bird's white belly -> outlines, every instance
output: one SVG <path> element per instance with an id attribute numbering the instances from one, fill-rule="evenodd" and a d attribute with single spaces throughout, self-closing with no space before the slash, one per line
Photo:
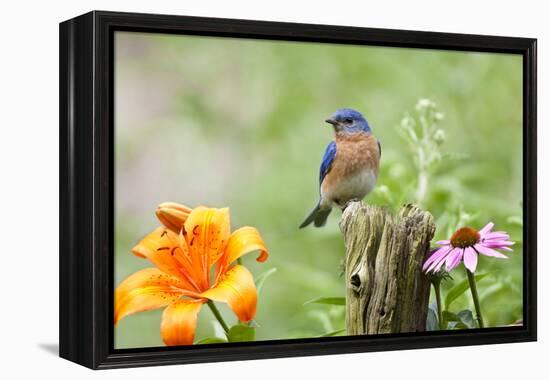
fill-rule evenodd
<path id="1" fill-rule="evenodd" d="M 352 175 L 348 176 L 344 179 L 339 181 L 327 194 L 323 194 L 323 197 L 328 200 L 335 203 L 340 207 L 344 206 L 347 202 L 353 199 L 361 200 L 369 193 L 373 190 L 377 179 L 376 173 L 371 169 L 363 169 Z"/>

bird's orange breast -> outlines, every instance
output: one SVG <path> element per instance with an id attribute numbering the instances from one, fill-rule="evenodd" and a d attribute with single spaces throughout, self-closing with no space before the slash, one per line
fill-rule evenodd
<path id="1" fill-rule="evenodd" d="M 330 198 L 362 197 L 371 190 L 378 175 L 380 156 L 380 152 L 377 139 L 372 134 L 368 133 L 347 134 L 340 132 L 335 135 L 335 140 L 337 148 L 335 157 L 330 169 L 325 177 L 321 186 L 321 193 Z"/>
<path id="2" fill-rule="evenodd" d="M 338 132 L 335 138 L 337 148 L 335 158 L 331 170 L 335 174 L 344 176 L 354 174 L 359 170 L 370 169 L 378 173 L 380 154 L 377 139 L 370 133 L 365 133 L 349 134 Z"/>

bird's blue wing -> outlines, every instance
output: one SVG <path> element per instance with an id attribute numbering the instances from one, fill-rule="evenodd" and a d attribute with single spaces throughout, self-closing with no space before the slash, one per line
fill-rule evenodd
<path id="1" fill-rule="evenodd" d="M 335 141 L 331 141 L 328 145 L 325 151 L 320 168 L 319 179 L 319 184 L 321 184 L 322 183 L 324 178 L 329 171 L 334 160 L 336 154 L 336 150 L 337 150 Z"/>

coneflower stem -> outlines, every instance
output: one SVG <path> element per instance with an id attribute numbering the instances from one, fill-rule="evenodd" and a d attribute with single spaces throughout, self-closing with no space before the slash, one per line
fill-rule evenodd
<path id="1" fill-rule="evenodd" d="M 431 282 L 434 288 L 436 301 L 438 318 L 438 322 L 439 328 L 440 330 L 444 330 L 442 312 L 441 290 L 440 284 L 441 280 L 438 278 Z"/>
<path id="2" fill-rule="evenodd" d="M 467 269 L 465 269 L 467 274 L 470 288 L 475 308 L 476 314 L 476 319 L 478 323 L 479 328 L 483 328 L 484 326 L 479 299 L 477 291 L 476 282 L 474 274 Z"/>
<path id="3" fill-rule="evenodd" d="M 213 301 L 209 300 L 208 303 L 207 303 L 210 309 L 226 333 L 229 333 L 229 329 L 223 318 L 221 314 L 215 305 Z"/>

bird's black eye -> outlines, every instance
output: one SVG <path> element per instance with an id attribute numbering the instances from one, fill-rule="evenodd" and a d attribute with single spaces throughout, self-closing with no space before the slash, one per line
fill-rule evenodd
<path id="1" fill-rule="evenodd" d="M 351 124 L 353 121 L 351 118 L 348 118 L 344 119 L 345 123 Z"/>

